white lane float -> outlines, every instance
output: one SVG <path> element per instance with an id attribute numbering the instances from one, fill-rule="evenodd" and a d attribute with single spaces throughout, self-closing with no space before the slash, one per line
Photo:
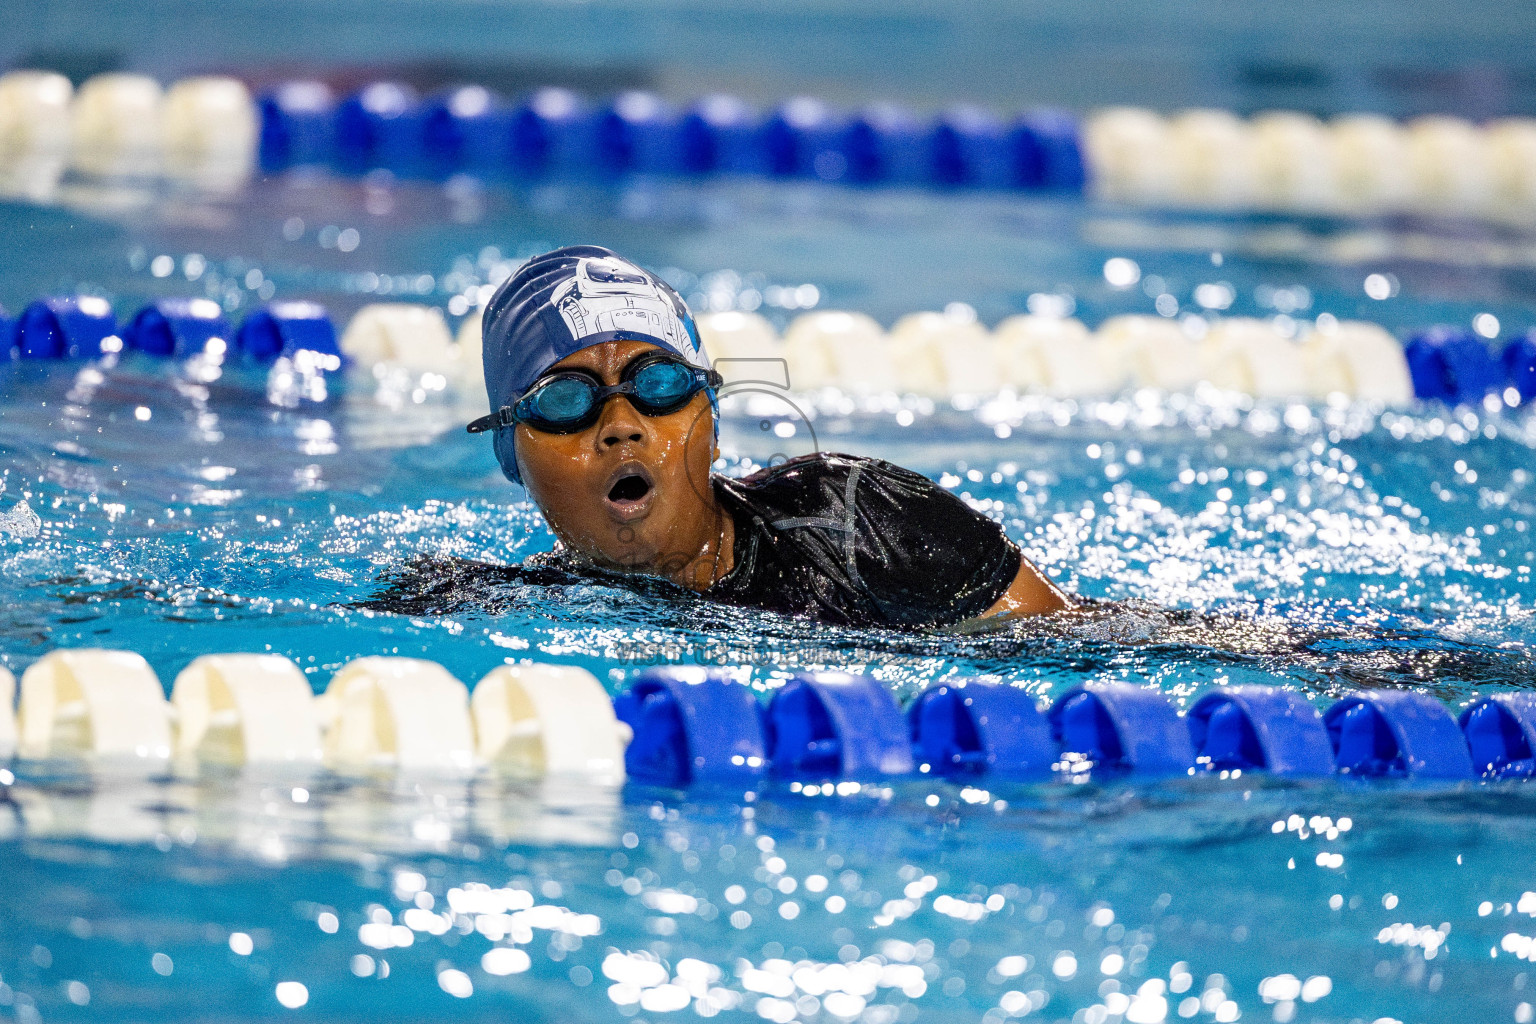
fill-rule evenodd
<path id="1" fill-rule="evenodd" d="M 1405 132 L 1398 123 L 1386 117 L 1361 114 L 1336 118 L 1329 125 L 1340 205 L 1345 212 L 1364 213 L 1405 208 L 1412 194 L 1409 148 Z"/>
<path id="2" fill-rule="evenodd" d="M 78 169 L 92 175 L 142 177 L 158 174 L 162 168 L 162 108 L 164 97 L 160 84 L 148 76 L 120 73 L 97 75 L 83 83 L 75 97 L 72 109 L 73 162 Z"/>
<path id="3" fill-rule="evenodd" d="M 22 158 L 41 155 L 66 156 L 71 144 L 69 109 L 74 90 L 68 79 L 59 74 L 41 71 L 14 71 L 0 77 L 0 164 L 7 164 Z"/>
<path id="4" fill-rule="evenodd" d="M 1155 112 L 1133 107 L 1112 107 L 1095 111 L 1083 124 L 1082 137 L 1090 173 L 1090 185 L 1100 199 L 1129 203 L 1156 203 L 1166 201 L 1173 193 L 1173 160 L 1167 122 Z"/>
<path id="5" fill-rule="evenodd" d="M 930 311 L 907 314 L 894 323 L 889 336 L 890 359 L 894 366 L 899 391 L 937 398 L 963 394 L 990 394 L 998 392 L 1000 375 L 996 352 L 989 333 L 972 315 L 960 316 Z"/>
<path id="6" fill-rule="evenodd" d="M 1308 394 L 1321 399 L 1335 393 L 1385 404 L 1406 404 L 1414 399 L 1414 391 L 1402 344 L 1380 325 L 1358 321 L 1344 321 L 1311 331 L 1300 345 Z"/>
<path id="7" fill-rule="evenodd" d="M 873 392 L 900 390 L 899 380 L 885 332 L 875 320 L 861 312 L 820 311 L 797 316 L 784 334 L 784 353 L 787 358 L 791 390 L 810 391 L 825 387 L 840 387 Z"/>
<path id="8" fill-rule="evenodd" d="M 269 654 L 221 654 L 198 657 L 176 677 L 171 698 L 177 722 L 176 751 L 178 756 L 222 764 L 318 763 L 321 758 L 321 737 L 312 690 L 302 671 L 288 658 Z"/>
<path id="9" fill-rule="evenodd" d="M 234 78 L 217 76 L 180 79 L 167 90 L 162 105 L 161 124 L 166 172 L 209 189 L 226 190 L 240 186 L 254 169 L 259 128 L 257 108 L 245 84 Z"/>
<path id="10" fill-rule="evenodd" d="M 1180 203 L 1208 208 L 1236 208 L 1249 204 L 1255 193 L 1252 131 L 1247 123 L 1226 110 L 1196 109 L 1184 111 L 1170 120 L 1168 129 L 1169 149 L 1172 161 L 1174 198 Z"/>
<path id="11" fill-rule="evenodd" d="M 1494 172 L 1486 133 L 1464 119 L 1445 116 L 1429 116 L 1415 119 L 1406 126 L 1406 134 L 1413 207 L 1438 214 L 1481 215 L 1491 211 L 1494 189 Z"/>
<path id="12" fill-rule="evenodd" d="M 1021 393 L 1040 392 L 1066 397 L 1111 393 L 1123 383 L 1123 374 L 1113 375 L 1103 363 L 1097 338 L 1077 319 L 1023 314 L 1003 320 L 992 333 L 996 356 L 997 383 Z"/>
<path id="13" fill-rule="evenodd" d="M 17 71 L 0 76 L 0 195 L 15 195 L 39 201 L 48 200 L 57 185 L 68 159 L 71 143 L 69 110 L 74 88 L 63 75 L 38 71 Z"/>
<path id="14" fill-rule="evenodd" d="M 791 386 L 786 349 L 769 320 L 754 312 L 738 311 L 704 313 L 696 318 L 700 339 L 714 369 L 719 372 L 727 384 L 751 382 L 769 384 L 787 389 Z"/>
<path id="15" fill-rule="evenodd" d="M 466 383 L 474 383 L 483 386 L 484 377 L 483 366 L 483 325 L 481 311 L 476 311 L 465 317 L 455 335 L 458 357 L 457 365 Z"/>
<path id="16" fill-rule="evenodd" d="M 1510 118 L 1494 122 L 1486 128 L 1488 153 L 1494 198 L 1493 215 L 1515 221 L 1527 221 L 1536 215 L 1536 118 Z"/>
<path id="17" fill-rule="evenodd" d="M 1309 393 L 1300 349 L 1293 341 L 1280 333 L 1270 321 L 1244 317 L 1233 317 L 1220 320 L 1212 325 L 1199 347 L 1202 376 L 1219 388 L 1244 392 L 1259 398 L 1295 398 Z"/>
<path id="18" fill-rule="evenodd" d="M 592 674 L 578 667 L 546 665 L 502 665 L 483 677 L 475 687 L 470 701 L 481 762 L 516 776 L 570 775 L 617 783 L 625 778 L 624 751 L 631 737 L 630 728 L 617 720 L 609 695 Z"/>
<path id="19" fill-rule="evenodd" d="M 329 718 L 324 745 L 326 762 L 335 767 L 350 770 L 385 768 L 455 772 L 472 770 L 476 756 L 466 685 L 435 663 L 411 658 L 370 656 L 357 659 L 342 667 L 331 680 L 322 699 L 322 722 Z"/>
<path id="20" fill-rule="evenodd" d="M 366 365 L 391 364 L 412 371 L 447 372 L 461 363 L 463 351 L 453 338 L 441 311 L 434 307 L 412 303 L 376 303 L 362 307 L 349 321 L 339 343 L 342 353 Z"/>
<path id="21" fill-rule="evenodd" d="M 1280 210 L 1320 211 L 1332 208 L 1337 202 L 1333 149 L 1327 127 L 1317 118 L 1297 112 L 1273 111 L 1256 115 L 1251 121 L 1254 200 L 1261 207 Z"/>
<path id="22" fill-rule="evenodd" d="M 170 709 L 155 673 L 139 654 L 123 651 L 80 649 L 53 651 L 27 669 L 22 676 L 18 718 L 18 753 L 26 758 L 85 757 L 165 759 L 171 754 Z"/>
<path id="23" fill-rule="evenodd" d="M 1102 363 L 1110 372 L 1120 374 L 1133 386 L 1175 391 L 1188 389 L 1201 379 L 1201 366 L 1196 343 L 1176 322 L 1159 316 L 1128 314 L 1112 318 L 1101 325 L 1097 333 Z"/>
<path id="24" fill-rule="evenodd" d="M 782 357 L 781 342 L 771 323 L 764 317 L 754 312 L 735 310 L 700 314 L 696 318 L 696 325 L 706 352 L 712 361 L 723 359 L 745 359 Z"/>

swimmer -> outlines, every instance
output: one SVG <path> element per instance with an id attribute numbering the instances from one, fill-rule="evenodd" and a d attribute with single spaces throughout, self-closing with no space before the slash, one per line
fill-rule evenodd
<path id="1" fill-rule="evenodd" d="M 797 458 L 738 480 L 710 473 L 717 456 L 719 375 L 710 368 L 686 304 L 666 283 L 600 246 L 571 246 L 532 259 L 498 289 L 483 314 L 485 376 L 491 412 L 467 426 L 471 433 L 490 432 L 504 475 L 525 487 L 560 544 L 541 564 L 588 567 L 623 577 L 656 578 L 714 600 L 842 625 L 986 629 L 1014 619 L 1063 611 L 1071 602 L 1021 552 L 999 526 L 926 477 L 876 459 L 828 453 Z"/>

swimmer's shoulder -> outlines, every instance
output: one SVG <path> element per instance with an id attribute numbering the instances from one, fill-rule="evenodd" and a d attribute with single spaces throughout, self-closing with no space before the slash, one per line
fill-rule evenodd
<path id="1" fill-rule="evenodd" d="M 739 479 L 715 478 L 717 489 L 724 495 L 727 505 L 791 517 L 819 515 L 840 516 L 853 507 L 878 518 L 927 507 L 942 517 L 968 507 L 961 499 L 928 476 L 880 459 L 835 452 L 822 452 L 795 458 Z"/>
<path id="2" fill-rule="evenodd" d="M 819 452 L 796 457 L 737 479 L 716 477 L 717 486 L 737 498 L 772 505 L 798 506 L 807 501 L 819 502 L 826 497 L 844 498 L 849 483 L 876 478 L 898 481 L 909 486 L 938 487 L 929 478 L 880 459 L 835 452 Z"/>
<path id="3" fill-rule="evenodd" d="M 795 457 L 778 464 L 769 466 L 739 479 L 739 483 L 752 487 L 794 484 L 834 477 L 845 478 L 856 470 L 862 471 L 872 469 L 877 471 L 910 474 L 910 471 L 880 459 L 837 452 L 817 452 Z"/>

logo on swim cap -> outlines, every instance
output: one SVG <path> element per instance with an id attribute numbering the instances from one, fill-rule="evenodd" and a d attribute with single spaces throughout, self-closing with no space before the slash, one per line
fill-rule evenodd
<path id="1" fill-rule="evenodd" d="M 600 334 L 620 332 L 656 339 L 695 365 L 704 365 L 697 337 L 688 329 L 686 309 L 673 291 L 636 266 L 618 257 L 587 257 L 579 260 L 573 277 L 556 287 L 549 299 L 576 340 Z"/>

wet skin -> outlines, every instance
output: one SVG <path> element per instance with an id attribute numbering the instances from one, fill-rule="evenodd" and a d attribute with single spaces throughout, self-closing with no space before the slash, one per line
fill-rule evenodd
<path id="1" fill-rule="evenodd" d="M 623 394 L 606 400 L 597 421 L 585 430 L 569 434 L 545 433 L 521 423 L 516 427 L 515 450 L 524 484 L 558 538 L 568 549 L 605 568 L 657 575 L 700 592 L 731 569 L 732 518 L 717 502 L 709 482 L 710 466 L 717 456 L 712 409 L 702 390 L 683 408 L 662 416 L 643 416 Z M 594 374 L 609 386 L 618 383 L 626 366 L 658 348 L 644 342 L 612 341 L 589 347 L 564 359 L 549 370 L 583 370 Z"/>
<path id="2" fill-rule="evenodd" d="M 710 466 L 717 456 L 713 415 L 707 395 L 700 391 L 681 410 L 661 416 L 643 416 L 624 395 L 609 397 L 592 427 L 570 434 L 545 433 L 521 423 L 515 429 L 515 453 L 525 486 L 557 537 L 567 549 L 604 568 L 660 576 L 694 591 L 704 591 L 733 568 L 734 521 L 718 501 L 709 482 Z M 957 627 L 966 630 L 991 628 L 1017 617 L 1062 611 L 1072 606 L 1064 594 L 1024 557 L 1009 590 L 984 614 Z M 644 342 L 612 341 L 589 347 L 564 359 L 549 370 L 580 370 L 595 374 L 606 386 L 618 383 L 625 368 L 657 347 Z"/>

